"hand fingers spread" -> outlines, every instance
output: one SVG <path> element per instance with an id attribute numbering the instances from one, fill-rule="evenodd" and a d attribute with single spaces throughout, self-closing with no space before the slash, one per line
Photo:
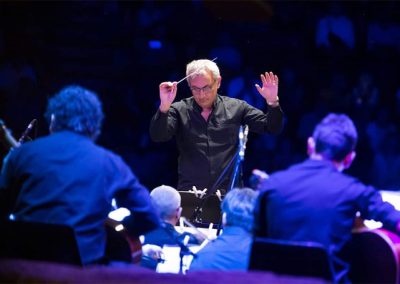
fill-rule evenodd
<path id="1" fill-rule="evenodd" d="M 266 84 L 267 82 L 266 77 L 262 74 L 260 75 L 262 83 L 262 84 Z"/>
<path id="2" fill-rule="evenodd" d="M 274 76 L 272 72 L 266 72 L 266 74 L 267 82 L 270 83 L 273 81 L 273 76 Z"/>

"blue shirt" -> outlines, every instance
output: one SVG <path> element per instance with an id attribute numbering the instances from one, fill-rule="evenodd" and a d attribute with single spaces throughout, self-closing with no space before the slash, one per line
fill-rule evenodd
<path id="1" fill-rule="evenodd" d="M 156 229 L 149 232 L 144 235 L 144 244 L 149 244 L 156 245 L 162 247 L 165 245 L 177 245 L 179 241 L 182 244 L 184 239 L 187 235 L 190 237 L 189 242 L 191 244 L 199 244 L 199 243 L 195 236 L 188 232 L 180 233 L 176 230 L 174 226 L 166 222 L 162 222 L 162 225 Z"/>
<path id="2" fill-rule="evenodd" d="M 246 271 L 248 268 L 250 253 L 252 242 L 252 234 L 241 227 L 233 226 L 226 226 L 223 231 L 223 232 L 219 237 L 208 244 L 201 250 L 197 254 L 194 258 L 190 266 L 190 271 L 197 270 L 239 270 Z"/>
<path id="3" fill-rule="evenodd" d="M 321 244 L 332 254 L 334 263 L 337 267 L 337 275 L 344 275 L 349 265 L 337 256 L 343 247 L 350 239 L 356 212 L 360 212 L 362 219 L 373 219 L 382 222 L 387 229 L 396 230 L 396 225 L 400 220 L 400 213 L 391 204 L 382 201 L 381 195 L 375 188 L 365 185 L 355 178 L 338 171 L 331 162 L 322 160 L 314 160 L 308 159 L 301 163 L 292 166 L 288 169 L 274 173 L 260 186 L 262 190 L 260 197 L 267 193 L 266 215 L 267 228 L 264 228 L 268 237 L 278 239 L 296 241 L 313 241 Z"/>

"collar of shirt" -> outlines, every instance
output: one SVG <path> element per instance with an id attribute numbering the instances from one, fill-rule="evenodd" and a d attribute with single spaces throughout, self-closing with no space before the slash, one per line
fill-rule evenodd
<path id="1" fill-rule="evenodd" d="M 322 160 L 315 159 L 309 158 L 305 160 L 305 163 L 310 166 L 317 167 L 325 167 L 333 169 L 331 170 L 337 171 L 337 169 L 331 161 L 322 159 Z"/>
<path id="2" fill-rule="evenodd" d="M 198 105 L 194 98 L 192 96 L 192 105 L 194 110 L 200 112 L 202 111 L 202 107 Z M 221 100 L 220 95 L 217 94 L 216 98 L 213 104 L 213 109 L 215 109 Z"/>
<path id="3" fill-rule="evenodd" d="M 243 228 L 238 226 L 233 226 L 235 225 L 229 226 L 230 225 L 223 227 L 223 231 L 222 236 L 225 232 L 225 234 L 234 235 L 251 235 L 251 233 Z"/>

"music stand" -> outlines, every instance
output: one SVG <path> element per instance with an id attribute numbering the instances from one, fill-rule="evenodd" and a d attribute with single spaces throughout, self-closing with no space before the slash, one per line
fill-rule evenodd
<path id="1" fill-rule="evenodd" d="M 218 224 L 221 218 L 221 213 L 220 206 L 221 202 L 215 193 L 211 195 L 201 198 L 197 197 L 193 192 L 185 191 L 179 191 L 181 198 L 182 213 L 181 215 L 189 220 L 197 226 L 202 227 L 208 227 L 209 223 Z M 197 220 L 192 220 L 199 202 L 203 203 L 202 204 L 201 211 L 196 217 Z M 223 196 L 220 197 L 223 198 Z"/>
<path id="2" fill-rule="evenodd" d="M 190 219 L 191 223 L 204 223 L 203 218 L 211 218 L 213 222 L 218 224 L 218 234 L 221 227 L 222 219 L 220 209 L 220 201 L 216 195 L 217 189 L 225 176 L 229 174 L 232 169 L 232 175 L 230 178 L 230 182 L 226 191 L 228 192 L 235 186 L 243 187 L 242 176 L 242 164 L 244 157 L 249 129 L 248 125 L 243 126 L 240 126 L 239 133 L 239 139 L 238 148 L 235 155 L 231 159 L 227 165 L 209 190 L 204 198 L 197 198 L 197 200 L 188 202 L 189 208 L 190 208 L 192 204 L 196 204 Z M 218 214 L 216 216 L 215 212 L 216 208 L 218 210 Z M 219 206 L 213 207 L 215 203 Z M 215 199 L 219 200 L 216 202 Z M 221 196 L 221 200 L 223 199 Z M 202 215 L 203 217 L 199 217 Z"/>

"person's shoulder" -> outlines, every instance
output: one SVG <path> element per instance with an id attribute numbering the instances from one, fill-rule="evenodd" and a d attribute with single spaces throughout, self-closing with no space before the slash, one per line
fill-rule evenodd
<path id="1" fill-rule="evenodd" d="M 227 96 L 218 95 L 218 100 L 219 98 L 222 102 L 227 103 L 234 103 L 238 104 L 247 103 L 244 100 L 236 98 L 234 98 Z"/>
<path id="2" fill-rule="evenodd" d="M 86 151 L 86 153 L 95 159 L 100 163 L 100 161 L 109 162 L 123 166 L 127 166 L 126 162 L 124 160 L 121 155 L 117 153 L 110 149 L 96 143 L 90 139 L 89 138 L 85 141 L 84 139 L 82 142 L 84 144 L 80 144 L 82 150 Z"/>
<path id="3" fill-rule="evenodd" d="M 290 165 L 285 168 L 282 168 L 277 170 L 270 174 L 270 178 L 279 176 L 277 177 L 284 175 L 289 174 L 293 171 L 299 170 L 299 169 L 303 168 L 306 161 L 302 161 L 302 162 L 295 163 Z"/>
<path id="4" fill-rule="evenodd" d="M 302 168 L 305 161 L 297 163 L 296 163 L 289 166 L 285 168 L 277 170 L 269 174 L 269 177 L 262 180 L 258 186 L 261 189 L 272 188 L 278 184 L 285 183 L 288 181 L 288 176 L 293 176 L 294 172 L 301 171 Z"/>
<path id="5" fill-rule="evenodd" d="M 120 155 L 109 149 L 99 145 L 95 144 L 94 143 L 94 147 L 95 147 L 97 152 L 102 155 L 106 157 L 111 160 L 117 161 L 120 163 L 125 164 L 125 163 L 123 159 Z"/>
<path id="6" fill-rule="evenodd" d="M 172 105 L 173 108 L 180 109 L 187 108 L 192 105 L 194 100 L 193 97 L 188 97 L 190 98 L 185 98 L 175 102 Z"/>
<path id="7" fill-rule="evenodd" d="M 215 239 L 210 241 L 200 250 L 197 253 L 198 256 L 203 257 L 207 255 L 211 255 L 216 254 L 214 253 L 220 249 L 218 248 L 221 244 L 221 240 L 217 238 Z"/>
<path id="8" fill-rule="evenodd" d="M 274 189 L 278 183 L 279 185 L 281 181 L 286 181 L 287 170 L 280 170 L 273 173 L 267 178 L 262 180 L 258 183 L 257 187 L 260 191 L 261 192 L 265 190 L 267 190 Z"/>
<path id="9" fill-rule="evenodd" d="M 223 96 L 219 95 L 218 98 L 218 99 L 221 103 L 227 107 L 231 108 L 232 107 L 244 106 L 248 105 L 246 101 L 236 98 L 229 97 L 227 96 Z"/>
<path id="10" fill-rule="evenodd" d="M 31 141 L 25 142 L 27 143 L 22 144 L 18 147 L 12 149 L 12 155 L 15 156 L 19 154 L 20 153 L 24 153 L 32 151 L 36 151 L 42 148 L 44 148 L 49 144 L 51 139 L 52 139 L 51 135 L 45 135 L 47 136 L 43 136 Z"/>
<path id="11" fill-rule="evenodd" d="M 340 173 L 338 173 L 340 176 L 339 180 L 340 179 L 348 184 L 347 187 L 348 187 L 350 191 L 363 191 L 361 192 L 368 191 L 377 191 L 374 186 L 365 184 L 365 183 L 358 178 L 343 172 Z"/>
<path id="12" fill-rule="evenodd" d="M 115 176 L 120 175 L 126 175 L 132 177 L 136 179 L 137 178 L 131 167 L 124 158 L 120 155 L 106 148 L 99 146 L 96 145 L 97 149 L 97 156 L 101 157 L 99 164 L 103 165 L 104 168 L 107 169 L 106 171 Z"/>

